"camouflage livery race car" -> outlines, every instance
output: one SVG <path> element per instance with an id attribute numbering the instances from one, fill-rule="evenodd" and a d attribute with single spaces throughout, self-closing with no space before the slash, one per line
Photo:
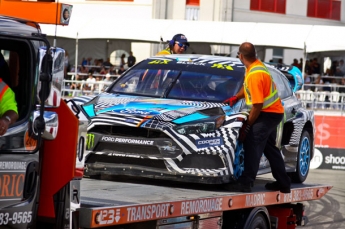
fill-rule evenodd
<path id="1" fill-rule="evenodd" d="M 238 142 L 239 129 L 247 118 L 248 113 L 244 100 L 240 100 L 233 108 L 223 103 L 224 100 L 236 94 L 243 84 L 245 68 L 241 62 L 235 58 L 200 55 L 169 55 L 149 58 L 139 63 L 125 72 L 102 94 L 92 97 L 75 98 L 76 102 L 82 103 L 81 109 L 88 120 L 87 154 L 85 158 L 85 176 L 112 175 L 124 175 L 203 183 L 227 183 L 235 180 L 243 172 L 243 153 L 242 144 Z M 278 128 L 277 142 L 285 161 L 287 170 L 295 182 L 302 182 L 306 179 L 314 149 L 314 120 L 313 111 L 305 110 L 293 91 L 298 90 L 303 83 L 302 75 L 295 68 L 287 67 L 279 70 L 279 67 L 266 64 L 272 75 L 285 108 L 284 120 Z M 263 153 L 260 165 L 259 174 L 270 172 L 270 167 Z"/>

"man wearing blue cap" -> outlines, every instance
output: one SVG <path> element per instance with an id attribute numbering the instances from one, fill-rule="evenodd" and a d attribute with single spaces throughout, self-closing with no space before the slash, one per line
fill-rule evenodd
<path id="1" fill-rule="evenodd" d="M 185 35 L 181 34 L 176 34 L 169 42 L 169 46 L 156 54 L 157 55 L 161 55 L 178 54 L 182 54 L 186 51 L 189 46 L 188 40 L 187 39 Z"/>

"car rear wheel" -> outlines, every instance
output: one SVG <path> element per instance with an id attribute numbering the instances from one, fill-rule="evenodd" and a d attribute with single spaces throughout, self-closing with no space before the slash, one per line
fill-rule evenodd
<path id="1" fill-rule="evenodd" d="M 305 181 L 309 172 L 311 156 L 311 140 L 310 135 L 307 130 L 303 130 L 301 137 L 300 142 L 298 149 L 297 161 L 296 170 L 295 172 L 289 173 L 291 178 L 292 182 L 297 183 L 301 183 Z"/>
<path id="2" fill-rule="evenodd" d="M 241 176 L 244 169 L 244 154 L 243 143 L 240 142 L 239 141 L 235 151 L 234 168 L 233 174 L 236 179 L 237 179 Z"/>

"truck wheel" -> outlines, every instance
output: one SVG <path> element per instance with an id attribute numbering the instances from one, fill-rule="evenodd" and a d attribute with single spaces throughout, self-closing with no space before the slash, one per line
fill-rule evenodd
<path id="1" fill-rule="evenodd" d="M 257 214 L 250 224 L 248 228 L 249 229 L 267 229 L 269 228 L 266 221 L 264 216 L 260 213 L 258 214 Z"/>
<path id="2" fill-rule="evenodd" d="M 300 140 L 298 151 L 296 169 L 296 171 L 289 174 L 293 183 L 303 183 L 306 179 L 309 172 L 311 156 L 311 141 L 309 133 L 305 130 L 303 130 Z"/>

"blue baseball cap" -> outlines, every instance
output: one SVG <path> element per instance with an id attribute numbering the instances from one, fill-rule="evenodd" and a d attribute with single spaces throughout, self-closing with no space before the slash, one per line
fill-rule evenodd
<path id="1" fill-rule="evenodd" d="M 188 46 L 189 46 L 189 44 L 187 38 L 184 34 L 177 34 L 171 39 L 178 42 L 181 44 L 184 44 Z"/>

